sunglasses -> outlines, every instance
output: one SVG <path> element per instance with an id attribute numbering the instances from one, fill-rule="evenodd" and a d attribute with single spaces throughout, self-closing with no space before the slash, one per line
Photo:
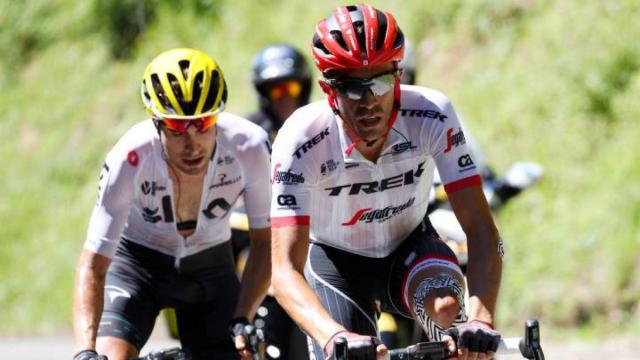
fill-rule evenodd
<path id="1" fill-rule="evenodd" d="M 368 79 L 358 78 L 327 79 L 328 83 L 342 95 L 347 97 L 352 100 L 361 100 L 367 90 L 371 90 L 375 96 L 380 96 L 384 95 L 394 88 L 397 76 L 399 75 L 399 70 L 394 70 L 380 74 L 374 77 Z"/>
<path id="2" fill-rule="evenodd" d="M 289 80 L 281 84 L 271 87 L 268 91 L 269 98 L 272 100 L 278 100 L 284 96 L 293 97 L 297 97 L 301 94 L 302 86 L 300 82 L 295 80 Z"/>
<path id="3" fill-rule="evenodd" d="M 217 117 L 216 115 L 208 115 L 203 117 L 192 119 L 183 119 L 169 118 L 165 117 L 159 120 L 167 129 L 171 131 L 181 135 L 187 132 L 188 128 L 193 125 L 199 133 L 204 133 L 216 123 Z"/>

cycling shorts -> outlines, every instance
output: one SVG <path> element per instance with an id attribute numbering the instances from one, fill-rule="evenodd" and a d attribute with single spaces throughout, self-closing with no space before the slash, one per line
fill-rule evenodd
<path id="1" fill-rule="evenodd" d="M 305 270 L 305 277 L 325 308 L 335 320 L 350 331 L 374 336 L 378 336 L 377 319 L 380 310 L 402 315 L 411 319 L 410 310 L 405 306 L 402 298 L 403 282 L 417 260 L 430 256 L 443 257 L 455 259 L 455 254 L 439 237 L 426 217 L 423 221 L 403 242 L 398 248 L 385 258 L 370 258 L 343 251 L 324 244 L 311 243 Z M 324 359 L 322 344 L 317 344 L 309 338 L 308 342 L 311 359 Z"/>
<path id="2" fill-rule="evenodd" d="M 123 239 L 120 243 L 107 274 L 104 297 L 104 308 L 97 336 L 112 336 L 128 341 L 140 350 L 149 338 L 160 310 L 167 307 L 175 308 L 181 343 L 183 348 L 191 353 L 194 359 L 235 359 L 239 358 L 228 332 L 228 323 L 234 312 L 238 299 L 239 281 L 235 272 L 230 241 L 223 243 L 182 259 L 178 268 L 174 266 L 175 258 L 130 241 Z"/>

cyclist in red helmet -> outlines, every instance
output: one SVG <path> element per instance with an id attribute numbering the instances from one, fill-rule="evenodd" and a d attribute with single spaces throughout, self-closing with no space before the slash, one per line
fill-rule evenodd
<path id="1" fill-rule="evenodd" d="M 481 178 L 468 148 L 454 108 L 444 94 L 429 88 L 400 85 L 402 69 L 398 67 L 404 52 L 404 37 L 393 16 L 366 4 L 336 8 L 331 15 L 318 23 L 311 47 L 315 64 L 324 77 L 318 82 L 329 100 L 312 103 L 295 111 L 278 132 L 272 151 L 272 283 L 277 299 L 310 338 L 310 359 L 322 359 L 331 354 L 337 337 L 346 337 L 350 358 L 369 359 L 384 355 L 387 349 L 377 341 L 376 317 L 381 309 L 418 320 L 431 340 L 444 340 L 460 359 L 492 358 L 501 335 L 493 329 L 495 307 L 502 270 L 502 245 L 481 187 Z M 437 236 L 426 215 L 430 189 L 436 167 L 445 186 L 451 205 L 467 236 L 469 244 L 468 276 L 470 305 L 467 312 L 464 305 L 465 281 L 453 251 Z"/>

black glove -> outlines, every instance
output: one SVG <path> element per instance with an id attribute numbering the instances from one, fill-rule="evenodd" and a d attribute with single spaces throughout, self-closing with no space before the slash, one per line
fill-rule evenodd
<path id="1" fill-rule="evenodd" d="M 378 338 L 372 336 L 356 338 L 349 338 L 348 335 L 354 333 L 347 333 L 347 337 L 342 335 L 337 337 L 334 343 L 334 350 L 333 359 L 339 359 L 346 358 L 350 360 L 367 360 L 376 359 L 376 349 L 380 342 Z M 346 341 L 346 347 L 343 345 Z"/>
<path id="2" fill-rule="evenodd" d="M 78 353 L 74 356 L 73 360 L 108 360 L 107 356 L 102 355 L 98 355 L 97 351 L 91 350 L 83 350 Z"/>
<path id="3" fill-rule="evenodd" d="M 491 328 L 490 325 L 480 321 L 472 320 L 471 322 L 455 327 L 447 329 L 447 334 L 453 338 L 457 345 L 458 349 L 467 348 L 471 352 L 483 353 L 492 352 L 496 352 L 502 335 L 497 331 Z"/>
<path id="4" fill-rule="evenodd" d="M 245 325 L 249 325 L 249 320 L 245 317 L 237 317 L 239 318 L 234 318 L 229 321 L 229 325 L 228 328 L 230 335 L 233 339 L 237 336 L 245 336 L 244 329 Z"/>

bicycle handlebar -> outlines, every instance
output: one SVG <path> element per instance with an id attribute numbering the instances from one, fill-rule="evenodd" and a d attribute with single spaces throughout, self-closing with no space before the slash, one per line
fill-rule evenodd
<path id="1" fill-rule="evenodd" d="M 539 324 L 537 320 L 527 320 L 525 323 L 525 330 L 524 337 L 509 338 L 501 339 L 497 350 L 497 354 L 502 355 L 519 354 L 528 359 L 541 360 L 545 359 L 540 343 L 540 339 Z M 390 360 L 443 360 L 449 358 L 449 353 L 444 342 L 422 342 L 403 348 L 389 350 L 389 356 Z M 334 344 L 334 354 L 346 354 L 347 344 L 346 339 L 340 337 Z M 348 360 L 346 356 L 334 356 L 335 360 Z"/>

